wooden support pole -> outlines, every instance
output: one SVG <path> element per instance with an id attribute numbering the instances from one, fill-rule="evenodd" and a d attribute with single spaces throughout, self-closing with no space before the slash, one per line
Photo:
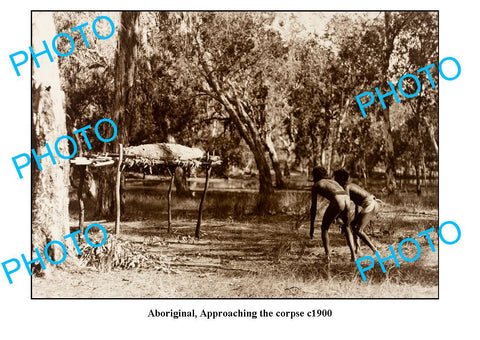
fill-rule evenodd
<path id="1" fill-rule="evenodd" d="M 170 175 L 171 176 L 168 190 L 167 201 L 168 216 L 167 233 L 169 233 L 170 234 L 172 230 L 171 229 L 172 213 L 171 212 L 171 196 L 172 188 L 174 183 L 175 173 L 175 169 L 173 168 L 167 167 L 168 171 Z"/>
<path id="2" fill-rule="evenodd" d="M 84 207 L 83 192 L 83 188 L 85 180 L 86 172 L 86 165 L 82 165 L 80 166 L 79 167 L 80 175 L 80 179 L 77 191 L 77 195 L 79 204 L 79 228 L 81 232 L 82 236 L 84 233 L 84 212 L 85 208 Z"/>
<path id="3" fill-rule="evenodd" d="M 123 158 L 123 145 L 119 143 L 119 157 L 117 167 L 116 177 L 115 190 L 115 196 L 116 212 L 115 231 L 115 235 L 119 235 L 120 233 L 120 227 L 121 205 L 121 200 L 120 191 L 121 177 Z"/>
<path id="4" fill-rule="evenodd" d="M 199 239 L 200 237 L 200 230 L 202 219 L 203 202 L 204 202 L 206 196 L 208 185 L 209 178 L 211 170 L 211 165 L 207 163 L 206 168 L 206 174 L 204 191 L 203 192 L 200 203 L 197 223 L 195 231 L 195 238 Z"/>

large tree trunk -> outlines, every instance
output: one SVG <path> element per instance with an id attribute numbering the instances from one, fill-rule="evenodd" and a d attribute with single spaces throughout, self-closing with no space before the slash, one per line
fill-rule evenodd
<path id="1" fill-rule="evenodd" d="M 257 207 L 258 212 L 262 213 L 267 212 L 272 208 L 274 190 L 273 189 L 271 171 L 269 164 L 266 157 L 267 151 L 258 131 L 253 124 L 241 105 L 237 102 L 236 111 L 224 97 L 223 101 L 227 106 L 230 114 L 242 137 L 246 142 L 254 156 L 259 174 L 259 199 Z"/>
<path id="2" fill-rule="evenodd" d="M 219 82 L 206 59 L 202 44 L 197 36 L 195 46 L 198 50 L 200 59 L 199 61 L 204 72 L 203 75 L 208 84 L 208 88 L 204 88 L 203 92 L 207 93 L 224 107 L 240 135 L 244 140 L 253 154 L 259 174 L 259 200 L 257 206 L 258 212 L 263 213 L 269 211 L 272 207 L 273 199 L 272 201 L 274 191 L 272 182 L 271 169 L 266 156 L 267 152 L 264 141 L 261 136 L 258 128 L 246 109 L 248 103 L 244 102 L 243 98 L 232 82 L 225 81 L 231 89 L 227 90 L 224 87 L 220 86 Z"/>
<path id="3" fill-rule="evenodd" d="M 118 129 L 118 137 L 115 139 L 117 148 L 119 143 L 128 146 L 129 140 L 128 132 L 130 129 L 131 117 L 127 113 L 128 104 L 130 97 L 130 91 L 134 84 L 134 80 L 136 65 L 139 36 L 139 12 L 122 12 L 121 17 L 121 23 L 118 30 L 118 38 L 115 65 L 115 93 L 113 114 L 113 118 L 117 125 Z"/>
<path id="4" fill-rule="evenodd" d="M 129 145 L 129 140 L 128 131 L 130 130 L 131 118 L 127 112 L 131 88 L 134 86 L 135 65 L 137 57 L 139 25 L 138 26 L 139 12 L 122 12 L 121 17 L 121 22 L 118 29 L 118 37 L 115 64 L 115 94 L 113 110 L 113 120 L 117 126 L 118 130 L 118 134 L 113 144 L 107 146 L 117 153 L 120 142 L 124 147 Z M 115 175 L 112 167 L 102 169 L 98 173 L 98 186 L 97 209 L 97 215 L 106 218 L 112 218 L 114 210 L 114 199 Z M 121 192 L 123 192 L 124 187 L 122 178 Z M 124 196 L 122 193 L 122 207 L 124 204 Z M 106 131 L 104 136 L 112 135 Z"/>
<path id="5" fill-rule="evenodd" d="M 272 207 L 272 199 L 274 191 L 272 183 L 271 170 L 268 162 L 266 156 L 267 151 L 262 140 L 259 132 L 252 120 L 246 113 L 242 104 L 240 98 L 236 97 L 232 100 L 219 93 L 221 102 L 224 105 L 242 137 L 246 142 L 254 156 L 259 174 L 259 199 L 257 207 L 259 212 L 262 213 L 269 211 Z M 231 104 L 234 102 L 235 106 Z"/>
<path id="6" fill-rule="evenodd" d="M 32 163 L 32 246 L 39 249 L 42 254 L 45 244 L 53 240 L 63 241 L 63 236 L 69 234 L 68 198 L 69 170 L 69 161 L 55 157 L 57 164 L 53 165 L 48 156 L 42 160 L 43 170 L 39 171 L 37 166 Z M 49 142 L 53 151 L 53 143 L 57 138 L 66 134 L 66 128 L 65 113 L 63 107 L 64 94 L 61 90 L 57 60 L 51 63 L 44 63 L 41 68 L 32 67 L 32 146 L 38 155 L 46 154 L 45 142 Z M 32 13 L 32 33 L 33 49 L 38 52 L 44 49 L 40 42 L 47 37 L 52 37 L 56 34 L 53 19 L 51 13 L 46 12 Z M 59 261 L 64 254 L 58 246 L 49 247 L 49 255 L 55 261 Z M 70 154 L 67 143 L 60 143 L 59 151 L 65 155 Z M 32 271 L 39 273 L 38 261 Z M 37 258 L 36 254 L 32 252 L 32 258 Z"/>
<path id="7" fill-rule="evenodd" d="M 258 203 L 257 208 L 260 213 L 268 212 L 272 207 L 273 202 L 272 200 L 274 192 L 272 182 L 271 174 L 269 165 L 265 156 L 265 151 L 255 147 L 256 148 L 251 149 L 255 159 L 259 173 L 259 199 Z"/>
<path id="8" fill-rule="evenodd" d="M 269 154 L 271 160 L 275 175 L 276 188 L 281 189 L 285 187 L 285 183 L 284 182 L 279 160 L 274 145 L 271 135 L 271 133 L 267 133 L 265 137 L 265 144 Z"/>

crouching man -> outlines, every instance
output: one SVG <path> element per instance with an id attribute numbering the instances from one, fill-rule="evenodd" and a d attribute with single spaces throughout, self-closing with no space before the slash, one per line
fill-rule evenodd
<path id="1" fill-rule="evenodd" d="M 310 212 L 310 238 L 313 238 L 314 230 L 314 224 L 316 216 L 317 206 L 317 195 L 320 195 L 330 201 L 322 219 L 321 230 L 322 241 L 326 252 L 327 262 L 331 262 L 331 257 L 330 250 L 328 230 L 333 221 L 339 216 L 343 221 L 346 239 L 351 253 L 351 260 L 355 262 L 355 255 L 353 247 L 353 238 L 351 226 L 350 201 L 348 193 L 336 181 L 327 178 L 327 172 L 325 168 L 321 167 L 315 167 L 312 172 L 314 183 L 311 190 L 312 196 L 312 200 Z"/>
<path id="2" fill-rule="evenodd" d="M 343 169 L 339 169 L 334 172 L 335 181 L 339 183 L 346 191 L 349 195 L 350 199 L 355 203 L 355 216 L 352 222 L 352 225 L 354 234 L 355 250 L 357 256 L 360 250 L 360 246 L 357 238 L 360 237 L 374 253 L 378 250 L 364 231 L 367 225 L 378 212 L 380 200 L 376 199 L 374 195 L 371 194 L 361 187 L 353 183 L 349 183 L 349 173 Z"/>

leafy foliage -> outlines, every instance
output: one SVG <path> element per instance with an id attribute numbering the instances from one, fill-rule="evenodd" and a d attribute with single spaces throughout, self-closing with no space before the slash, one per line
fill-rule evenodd
<path id="1" fill-rule="evenodd" d="M 325 32 L 308 33 L 297 13 L 203 12 L 142 12 L 139 17 L 141 30 L 137 33 L 139 41 L 135 78 L 126 106 L 130 145 L 164 142 L 173 142 L 198 147 L 222 157 L 222 167 L 215 169 L 216 175 L 228 176 L 233 166 L 248 169 L 254 153 L 258 173 L 269 174 L 275 158 L 267 158 L 274 150 L 278 155 L 277 162 L 285 162 L 286 166 L 321 164 L 330 168 L 346 167 L 354 173 L 386 167 L 386 150 L 390 147 L 379 101 L 370 107 L 372 111 L 367 120 L 361 116 L 354 98 L 359 94 L 385 85 L 385 79 L 396 83 L 401 76 L 438 61 L 438 20 L 436 12 L 390 12 L 387 31 L 384 13 L 354 13 L 329 15 Z M 68 58 L 60 58 L 60 66 L 66 98 L 67 123 L 69 131 L 93 123 L 109 114 L 113 108 L 115 39 L 100 41 L 86 28 L 90 46 L 86 47 L 80 36 L 74 35 L 76 52 Z M 438 90 L 431 88 L 425 74 L 419 74 L 423 86 L 419 96 L 392 105 L 388 119 L 397 166 L 409 168 L 422 161 L 429 167 L 436 168 L 436 137 L 438 133 Z M 58 32 L 66 31 L 85 21 L 92 22 L 98 13 L 60 12 L 55 15 Z M 414 93 L 414 82 L 404 81 L 406 92 Z M 430 72 L 438 85 L 438 71 L 434 67 Z M 94 150 L 99 150 L 103 144 L 92 139 Z M 109 13 L 118 26 L 119 13 Z M 389 61 L 385 59 L 387 49 L 390 53 Z M 257 164 L 262 156 L 264 164 Z"/>

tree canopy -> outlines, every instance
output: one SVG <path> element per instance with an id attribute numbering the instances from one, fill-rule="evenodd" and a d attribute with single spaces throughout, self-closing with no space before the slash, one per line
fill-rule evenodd
<path id="1" fill-rule="evenodd" d="M 401 168 L 404 174 L 437 169 L 438 145 L 438 90 L 425 85 L 417 97 L 397 103 L 387 100 L 387 110 L 377 106 L 367 118 L 362 117 L 354 96 L 378 87 L 387 93 L 389 80 L 396 84 L 401 76 L 438 61 L 438 14 L 433 12 L 315 13 L 238 12 L 141 12 L 127 20 L 119 13 L 109 13 L 118 28 L 127 26 L 131 41 L 115 42 L 108 46 L 93 41 L 88 48 L 79 43 L 77 55 L 60 59 L 60 70 L 66 98 L 67 126 L 69 131 L 107 116 L 121 119 L 124 143 L 131 145 L 159 142 L 175 142 L 217 153 L 225 161 L 217 175 L 228 176 L 233 166 L 243 169 L 250 167 L 258 174 L 260 196 L 268 198 L 275 189 L 285 186 L 284 175 L 288 170 L 323 165 L 330 171 L 343 166 L 356 175 L 369 175 L 374 171 L 385 172 L 387 189 L 395 191 L 395 177 Z M 61 12 L 55 14 L 57 32 L 75 26 L 80 22 L 93 20 L 99 13 Z M 122 70 L 119 66 L 119 49 L 129 49 L 135 55 L 133 67 Z M 404 88 L 411 93 L 415 91 L 414 82 L 404 81 Z M 304 20 L 307 15 L 317 26 L 314 30 Z M 128 83 L 128 92 L 122 91 L 119 82 Z M 431 72 L 438 85 L 438 72 L 435 67 Z M 424 74 L 419 76 L 423 85 L 429 84 Z"/>

